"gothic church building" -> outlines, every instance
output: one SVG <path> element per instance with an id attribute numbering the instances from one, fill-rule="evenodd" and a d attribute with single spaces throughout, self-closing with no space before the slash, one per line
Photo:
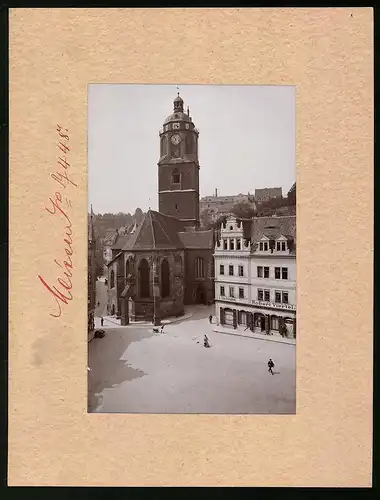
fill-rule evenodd
<path id="1" fill-rule="evenodd" d="M 162 318 L 183 315 L 185 305 L 198 303 L 209 304 L 214 301 L 214 272 L 213 253 L 215 240 L 213 231 L 201 231 L 199 219 L 199 179 L 198 142 L 199 134 L 189 114 L 189 107 L 184 113 L 184 103 L 179 94 L 174 100 L 174 112 L 167 117 L 159 134 L 160 140 L 160 149 L 158 165 L 158 183 L 159 211 L 149 210 L 140 224 L 127 234 L 118 236 L 112 247 L 112 259 L 108 264 L 108 306 L 109 314 L 119 316 L 122 325 L 127 325 L 130 320 L 150 320 L 157 326 Z"/>

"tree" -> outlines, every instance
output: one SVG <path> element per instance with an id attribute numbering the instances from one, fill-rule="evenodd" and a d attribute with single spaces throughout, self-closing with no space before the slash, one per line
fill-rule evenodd
<path id="1" fill-rule="evenodd" d="M 254 205 L 246 202 L 241 202 L 234 205 L 234 206 L 231 211 L 235 217 L 243 219 L 249 219 L 255 216 L 256 215 L 256 211 Z"/>
<path id="2" fill-rule="evenodd" d="M 209 229 L 211 228 L 213 223 L 210 209 L 207 208 L 202 211 L 200 216 L 201 222 L 201 226 L 204 228 Z"/>

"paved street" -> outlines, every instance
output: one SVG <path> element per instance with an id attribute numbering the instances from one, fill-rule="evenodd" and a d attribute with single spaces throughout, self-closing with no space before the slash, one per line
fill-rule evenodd
<path id="1" fill-rule="evenodd" d="M 106 335 L 103 339 L 94 339 L 89 345 L 89 412 L 154 413 L 264 413 L 278 414 L 295 413 L 295 346 L 213 332 L 207 316 L 213 309 L 200 306 L 194 316 L 189 319 L 165 326 L 165 334 L 154 334 L 151 326 L 105 327 Z M 274 376 L 268 374 L 267 361 L 271 357 L 275 363 Z M 208 349 L 203 348 L 203 333 L 208 335 L 212 347 Z"/>
<path id="2" fill-rule="evenodd" d="M 106 286 L 104 281 L 104 277 L 101 278 L 96 281 L 96 298 L 97 304 L 99 301 L 99 306 L 96 305 L 95 313 L 95 317 L 101 317 L 107 315 L 107 286 Z"/>

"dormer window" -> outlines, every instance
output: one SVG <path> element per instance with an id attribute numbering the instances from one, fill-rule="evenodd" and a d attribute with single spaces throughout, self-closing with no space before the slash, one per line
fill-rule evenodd
<path id="1" fill-rule="evenodd" d="M 278 241 L 276 245 L 276 250 L 279 251 L 286 251 L 286 242 L 284 241 Z"/>
<path id="2" fill-rule="evenodd" d="M 264 251 L 268 251 L 268 243 L 266 242 L 264 242 Z"/>
<path id="3" fill-rule="evenodd" d="M 237 242 L 236 248 L 237 250 L 241 250 L 241 243 L 240 239 L 237 239 L 236 244 Z"/>
<path id="4" fill-rule="evenodd" d="M 230 241 L 230 250 L 234 250 L 234 241 L 232 238 Z"/>
<path id="5" fill-rule="evenodd" d="M 232 231 L 233 230 L 233 226 L 230 226 L 230 230 Z"/>

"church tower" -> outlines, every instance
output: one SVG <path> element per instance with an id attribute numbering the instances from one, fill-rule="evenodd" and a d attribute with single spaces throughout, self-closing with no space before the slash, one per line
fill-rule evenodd
<path id="1" fill-rule="evenodd" d="M 189 107 L 184 114 L 184 102 L 179 95 L 174 99 L 174 109 L 172 114 L 167 117 L 160 132 L 160 157 L 158 165 L 159 212 L 178 218 L 188 226 L 190 230 L 199 228 L 199 175 L 198 148 L 198 131 L 195 127 L 189 114 Z"/>

